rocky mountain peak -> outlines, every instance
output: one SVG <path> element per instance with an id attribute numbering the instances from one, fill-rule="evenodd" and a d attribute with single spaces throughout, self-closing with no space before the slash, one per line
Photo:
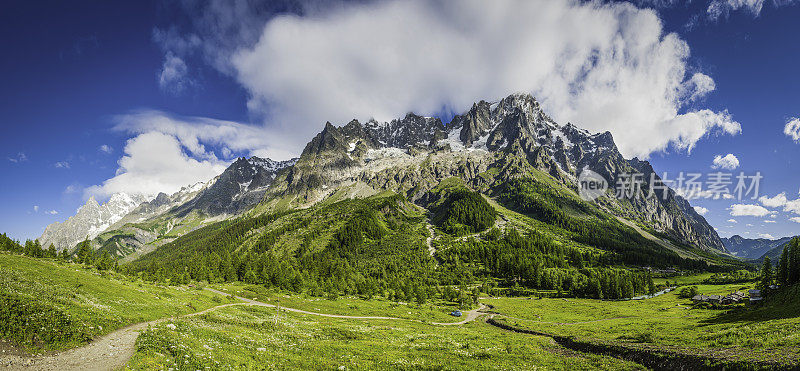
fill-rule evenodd
<path id="1" fill-rule="evenodd" d="M 236 214 L 255 206 L 261 199 L 280 171 L 295 164 L 298 159 L 293 159 L 285 161 L 275 161 L 268 158 L 253 157 L 249 158 L 239 157 L 221 174 L 213 180 L 212 184 L 204 189 L 195 197 L 184 204 L 177 207 L 175 211 L 177 215 L 185 215 L 192 211 L 197 210 L 207 215 Z M 336 144 L 335 136 L 339 129 L 331 126 L 317 136 L 322 138 L 322 147 Z M 306 149 L 310 151 L 314 149 L 310 142 Z"/>
<path id="2" fill-rule="evenodd" d="M 91 239 L 97 236 L 142 203 L 147 201 L 147 197 L 142 195 L 131 195 L 124 193 L 116 193 L 106 202 L 102 205 L 97 202 L 94 196 L 90 197 L 85 204 L 78 209 L 75 215 L 70 217 L 65 221 L 61 223 L 56 222 L 47 226 L 39 239 L 43 246 L 48 246 L 52 244 L 59 250 L 70 249 L 86 238 Z"/>
<path id="3" fill-rule="evenodd" d="M 297 166 L 293 168 L 287 177 L 289 191 L 305 192 L 318 187 L 333 185 L 342 174 L 357 173 L 372 157 L 365 157 L 371 148 L 412 155 L 421 151 L 437 151 L 447 148 L 454 151 L 497 153 L 522 159 L 532 166 L 573 187 L 581 169 L 591 169 L 604 177 L 612 185 L 620 173 L 639 171 L 648 175 L 655 172 L 649 163 L 638 159 L 626 160 L 619 151 L 610 132 L 592 133 L 571 123 L 561 126 L 546 114 L 540 104 L 530 94 L 516 93 L 494 102 L 481 101 L 473 103 L 468 111 L 456 116 L 446 126 L 438 119 L 410 113 L 401 118 L 385 122 L 370 120 L 363 126 L 355 119 L 339 129 L 329 123 L 306 147 Z M 663 198 L 633 201 L 632 206 L 637 212 L 625 217 L 656 223 L 655 229 L 671 231 L 679 239 L 709 248 L 724 249 L 718 235 L 702 216 L 696 214 L 688 202 L 670 190 Z M 629 206 L 618 206 L 621 214 Z"/>

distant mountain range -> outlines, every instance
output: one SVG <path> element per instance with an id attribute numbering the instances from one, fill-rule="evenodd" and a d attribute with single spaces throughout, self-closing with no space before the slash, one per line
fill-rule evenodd
<path id="1" fill-rule="evenodd" d="M 735 235 L 729 238 L 722 238 L 722 241 L 726 249 L 733 255 L 743 259 L 759 259 L 772 250 L 780 248 L 777 254 L 779 256 L 783 246 L 790 241 L 792 237 L 786 237 L 778 239 L 764 239 L 766 238 L 751 239 L 745 238 L 739 235 Z"/>
<path id="2" fill-rule="evenodd" d="M 260 202 L 267 188 L 280 170 L 293 164 L 295 160 L 277 161 L 253 157 L 249 159 L 239 158 L 221 174 L 213 179 L 187 186 L 172 194 L 160 193 L 154 197 L 116 193 L 105 203 L 100 206 L 92 196 L 68 221 L 48 225 L 39 240 L 46 247 L 53 244 L 58 251 L 74 249 L 78 243 L 87 239 L 95 242 L 95 248 L 113 243 L 112 250 L 122 257 L 131 253 L 146 245 L 166 236 L 176 228 L 186 223 L 191 224 L 198 222 L 197 213 L 201 214 L 200 221 L 217 217 L 229 217 L 251 208 Z"/>
<path id="3" fill-rule="evenodd" d="M 105 204 L 99 205 L 92 199 L 66 222 L 49 225 L 40 239 L 45 244 L 53 243 L 58 249 L 73 249 L 78 242 L 88 237 L 97 248 L 107 249 L 119 256 L 133 259 L 212 222 L 279 211 L 303 209 L 321 203 L 353 198 L 365 198 L 385 192 L 396 193 L 419 205 L 430 203 L 431 191 L 445 179 L 457 177 L 467 186 L 493 197 L 499 195 L 510 181 L 524 177 L 538 177 L 552 188 L 577 198 L 577 177 L 583 169 L 590 169 L 605 177 L 611 185 L 620 173 L 644 172 L 643 191 L 648 193 L 650 176 L 655 171 L 647 161 L 623 158 L 609 132 L 592 134 L 571 124 L 559 125 L 546 115 L 536 100 L 528 94 L 515 94 L 494 102 L 480 101 L 445 125 L 440 119 L 408 113 L 405 117 L 386 122 L 371 120 L 363 124 L 355 120 L 339 128 L 329 123 L 307 144 L 299 158 L 283 162 L 254 157 L 237 159 L 219 177 L 183 189 L 171 195 L 163 193 L 151 197 L 116 194 Z M 657 197 L 621 200 L 613 197 L 613 189 L 593 202 L 603 212 L 618 218 L 670 249 L 681 249 L 685 246 L 722 254 L 726 247 L 713 228 L 679 195 L 668 189 L 654 189 Z"/>

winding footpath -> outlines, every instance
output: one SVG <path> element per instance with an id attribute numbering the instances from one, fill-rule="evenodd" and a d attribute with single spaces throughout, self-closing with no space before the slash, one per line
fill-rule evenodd
<path id="1" fill-rule="evenodd" d="M 229 306 L 246 305 L 269 307 L 277 307 L 274 305 L 237 296 L 233 296 L 242 302 L 225 304 L 206 309 L 202 311 L 184 315 L 179 317 L 169 317 L 127 326 L 101 337 L 82 347 L 67 350 L 55 354 L 33 357 L 14 355 L 0 355 L 0 369 L 61 371 L 66 370 L 86 370 L 90 371 L 115 370 L 122 368 L 135 352 L 135 342 L 141 332 L 151 326 L 168 320 L 202 315 L 211 311 Z M 366 320 L 395 320 L 424 322 L 421 320 L 408 319 L 393 317 L 371 316 L 353 316 L 319 313 L 281 306 L 280 310 L 310 315 L 335 318 Z M 481 303 L 479 308 L 464 312 L 462 321 L 442 323 L 438 322 L 427 322 L 433 325 L 462 325 L 473 321 L 484 314 L 487 307 Z M 229 297 L 229 294 L 214 289 L 206 288 L 206 290 Z"/>

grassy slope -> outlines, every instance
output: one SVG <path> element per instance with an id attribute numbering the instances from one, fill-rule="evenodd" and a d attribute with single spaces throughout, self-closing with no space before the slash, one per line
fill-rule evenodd
<path id="1" fill-rule="evenodd" d="M 601 301 L 589 299 L 546 299 L 533 300 L 505 298 L 483 301 L 495 306 L 494 310 L 502 314 L 508 324 L 546 333 L 623 344 L 641 344 L 692 353 L 711 352 L 729 359 L 750 361 L 766 359 L 782 363 L 797 364 L 800 360 L 800 337 L 796 336 L 800 328 L 800 304 L 784 304 L 791 295 L 800 293 L 800 288 L 795 288 L 783 302 L 774 302 L 762 307 L 750 308 L 743 306 L 731 310 L 693 309 L 689 299 L 678 298 L 676 291 L 651 299 L 639 301 Z M 732 284 L 728 285 L 698 285 L 702 294 L 723 294 L 746 289 L 748 285 Z"/>
<path id="2" fill-rule="evenodd" d="M 164 324 L 142 334 L 137 342 L 137 352 L 128 364 L 128 369 L 146 369 L 172 367 L 179 369 L 252 369 L 265 367 L 279 369 L 533 369 L 541 367 L 549 369 L 633 369 L 639 365 L 603 356 L 568 354 L 545 338 L 523 335 L 502 331 L 479 321 L 462 326 L 442 327 L 410 322 L 377 320 L 359 321 L 328 318 L 283 312 L 275 319 L 275 309 L 252 307 L 229 307 L 202 316 L 174 321 L 175 330 Z"/>
<path id="3" fill-rule="evenodd" d="M 177 288 L 167 288 L 141 282 L 132 282 L 124 278 L 107 272 L 104 276 L 97 272 L 77 265 L 0 253 L 0 293 L 14 295 L 25 302 L 45 304 L 55 311 L 61 311 L 69 316 L 76 325 L 68 330 L 77 332 L 71 341 L 48 344 L 24 344 L 30 351 L 63 349 L 80 345 L 84 341 L 130 324 L 198 311 L 218 304 L 212 299 L 216 296 L 206 291 Z"/>
<path id="4" fill-rule="evenodd" d="M 234 295 L 273 304 L 279 303 L 283 306 L 319 313 L 358 316 L 381 316 L 420 320 L 432 322 L 456 322 L 460 320 L 448 315 L 454 310 L 459 309 L 455 303 L 438 300 L 424 304 L 397 302 L 380 298 L 368 300 L 352 297 L 343 297 L 333 300 L 301 294 L 283 292 L 267 289 L 262 286 L 238 283 L 214 284 L 215 289 Z"/>

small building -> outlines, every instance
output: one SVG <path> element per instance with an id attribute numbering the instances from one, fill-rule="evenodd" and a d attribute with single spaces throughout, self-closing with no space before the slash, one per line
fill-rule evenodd
<path id="1" fill-rule="evenodd" d="M 736 291 L 722 298 L 720 302 L 726 305 L 735 304 L 739 303 L 744 300 L 745 296 L 743 292 Z"/>
<path id="2" fill-rule="evenodd" d="M 697 295 L 693 296 L 691 300 L 696 303 L 703 302 L 707 302 L 708 300 L 708 296 L 699 294 Z"/>
<path id="3" fill-rule="evenodd" d="M 749 292 L 749 297 L 750 295 L 749 301 L 752 303 L 757 303 L 763 301 L 761 290 L 755 289 L 750 289 Z"/>

